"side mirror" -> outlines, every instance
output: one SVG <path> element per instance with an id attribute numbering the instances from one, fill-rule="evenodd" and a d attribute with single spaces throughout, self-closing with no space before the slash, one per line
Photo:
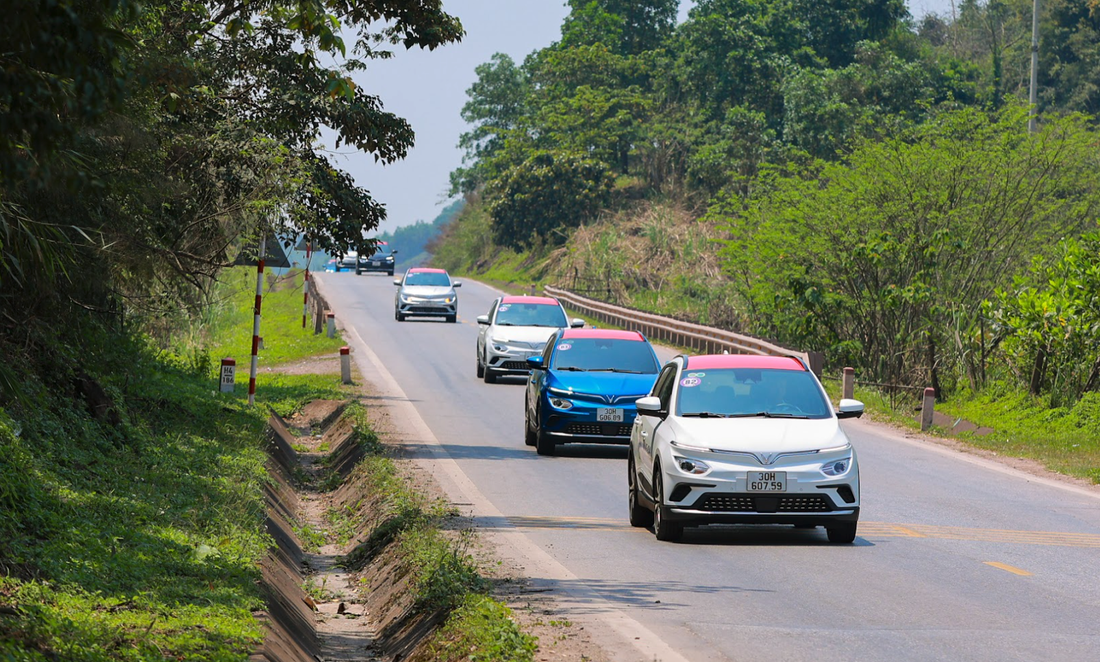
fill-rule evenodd
<path id="1" fill-rule="evenodd" d="M 865 408 L 864 403 L 853 399 L 842 399 L 839 404 L 836 414 L 838 419 L 859 418 L 863 415 Z"/>
<path id="2" fill-rule="evenodd" d="M 462 286 L 462 282 L 460 281 L 456 281 L 452 283 L 452 287 L 454 288 L 458 288 Z"/>
<path id="3" fill-rule="evenodd" d="M 655 396 L 647 396 L 635 401 L 636 408 L 639 415 L 663 418 L 667 415 L 661 411 L 661 402 L 659 398 Z"/>
<path id="4" fill-rule="evenodd" d="M 476 318 L 477 323 L 480 325 L 489 325 L 489 315 L 481 315 Z"/>
<path id="5" fill-rule="evenodd" d="M 533 370 L 540 370 L 545 369 L 542 356 L 533 356 L 527 358 L 526 361 L 528 367 Z"/>
<path id="6" fill-rule="evenodd" d="M 585 320 L 578 318 L 573 318 L 570 322 L 570 328 L 582 328 L 585 324 Z"/>
<path id="7" fill-rule="evenodd" d="M 396 286 L 400 286 L 401 284 L 401 279 L 395 279 L 392 283 Z"/>
<path id="8" fill-rule="evenodd" d="M 395 249 L 391 251 L 391 254 L 397 254 L 399 250 Z"/>

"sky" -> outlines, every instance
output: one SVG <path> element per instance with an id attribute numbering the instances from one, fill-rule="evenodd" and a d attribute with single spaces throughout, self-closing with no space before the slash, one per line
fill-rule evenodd
<path id="1" fill-rule="evenodd" d="M 387 231 L 422 220 L 431 222 L 451 199 L 447 197 L 450 172 L 461 164 L 462 152 L 457 146 L 459 135 L 469 129 L 459 114 L 467 99 L 465 92 L 475 80 L 474 68 L 498 52 L 509 54 L 518 64 L 530 53 L 559 39 L 561 23 L 568 12 L 564 0 L 444 0 L 444 9 L 461 20 L 467 34 L 461 43 L 444 46 L 433 51 L 397 50 L 393 59 L 371 63 L 366 71 L 355 73 L 356 83 L 367 92 L 380 97 L 385 109 L 407 119 L 416 133 L 416 143 L 404 160 L 388 165 L 375 164 L 373 157 L 342 146 L 331 158 L 388 209 L 388 217 L 378 231 Z M 950 13 L 951 0 L 907 0 L 911 13 L 918 17 L 928 12 Z M 683 0 L 679 20 L 685 19 L 692 0 Z"/>

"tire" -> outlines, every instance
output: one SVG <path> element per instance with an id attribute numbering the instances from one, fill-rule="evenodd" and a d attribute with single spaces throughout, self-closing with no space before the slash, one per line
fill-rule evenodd
<path id="1" fill-rule="evenodd" d="M 494 384 L 496 381 L 496 374 L 487 366 L 483 366 L 483 381 L 487 384 Z"/>
<path id="2" fill-rule="evenodd" d="M 556 443 L 548 434 L 544 433 L 541 429 L 537 429 L 535 433 L 536 441 L 536 450 L 538 455 L 549 456 L 555 455 Z"/>
<path id="3" fill-rule="evenodd" d="M 538 435 L 536 430 L 532 430 L 528 417 L 525 413 L 524 438 L 526 446 L 536 446 L 537 442 L 537 437 Z"/>
<path id="4" fill-rule="evenodd" d="M 392 269 L 387 272 L 388 274 L 388 276 L 392 277 L 394 274 L 394 270 Z"/>
<path id="5" fill-rule="evenodd" d="M 446 316 L 446 322 L 449 323 L 456 323 L 457 319 L 457 315 L 456 314 L 454 315 L 450 315 Z"/>
<path id="6" fill-rule="evenodd" d="M 637 478 L 633 454 L 632 451 L 628 457 L 628 502 L 629 522 L 632 527 L 645 528 L 652 526 L 654 517 L 652 511 L 640 504 L 638 497 Z"/>
<path id="7" fill-rule="evenodd" d="M 396 321 L 401 322 L 405 321 L 405 316 L 403 315 L 399 312 L 395 310 L 395 317 Z"/>
<path id="8" fill-rule="evenodd" d="M 682 537 L 684 529 L 682 525 L 667 520 L 664 513 L 667 506 L 664 505 L 663 484 L 659 466 L 654 468 L 654 498 L 655 504 L 653 514 L 653 531 L 657 540 L 668 542 L 678 542 Z"/>
<path id="9" fill-rule="evenodd" d="M 357 276 L 362 275 L 363 271 L 359 268 L 357 267 L 355 271 L 355 272 Z"/>
<path id="10" fill-rule="evenodd" d="M 826 527 L 828 539 L 831 543 L 850 544 L 854 542 L 856 536 L 857 526 L 857 522 L 848 522 Z"/>
<path id="11" fill-rule="evenodd" d="M 481 361 L 479 356 L 476 361 L 476 377 L 483 380 L 485 371 L 483 364 L 482 365 Z"/>

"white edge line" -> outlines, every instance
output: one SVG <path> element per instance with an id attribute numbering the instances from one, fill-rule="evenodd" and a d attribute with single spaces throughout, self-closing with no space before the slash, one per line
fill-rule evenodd
<path id="1" fill-rule="evenodd" d="M 482 534 L 512 548 L 515 558 L 527 560 L 529 570 L 532 566 L 551 580 L 573 582 L 576 588 L 556 587 L 556 593 L 567 595 L 578 603 L 597 608 L 590 617 L 610 628 L 627 644 L 647 660 L 658 660 L 662 662 L 689 662 L 689 660 L 673 649 L 648 629 L 597 594 L 595 590 L 580 582 L 574 574 L 516 529 L 497 531 L 481 529 Z M 391 406 L 402 409 L 400 418 L 408 425 L 415 438 L 425 443 L 434 457 L 433 461 L 419 460 L 421 464 L 440 481 L 441 485 L 458 491 L 461 498 L 451 500 L 472 504 L 472 516 L 503 520 L 504 516 L 480 491 L 441 445 L 392 375 L 352 326 L 345 326 L 345 331 L 353 337 L 357 351 L 353 355 L 365 375 L 371 367 L 392 395 L 401 398 Z M 623 657 L 622 646 L 605 651 L 619 659 L 636 659 Z"/>

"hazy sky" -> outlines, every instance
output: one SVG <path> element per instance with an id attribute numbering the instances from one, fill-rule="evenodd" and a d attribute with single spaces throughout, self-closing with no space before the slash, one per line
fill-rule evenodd
<path id="1" fill-rule="evenodd" d="M 416 134 L 416 143 L 405 160 L 385 166 L 374 163 L 373 158 L 343 147 L 335 160 L 388 209 L 388 219 L 381 227 L 382 232 L 421 220 L 432 221 L 447 202 L 448 174 L 461 163 L 462 152 L 456 147 L 460 133 L 468 130 L 459 113 L 467 98 L 465 92 L 475 79 L 474 68 L 499 51 L 508 54 L 519 63 L 531 52 L 559 39 L 561 23 L 566 15 L 565 0 L 444 0 L 444 9 L 460 19 L 467 33 L 462 42 L 432 51 L 398 51 L 393 59 L 371 63 L 369 70 L 355 74 L 357 82 L 368 92 L 380 97 L 386 109 L 408 119 Z M 907 0 L 911 11 L 917 17 L 929 11 L 949 14 L 952 0 Z M 683 21 L 692 2 L 684 0 L 680 17 Z"/>

